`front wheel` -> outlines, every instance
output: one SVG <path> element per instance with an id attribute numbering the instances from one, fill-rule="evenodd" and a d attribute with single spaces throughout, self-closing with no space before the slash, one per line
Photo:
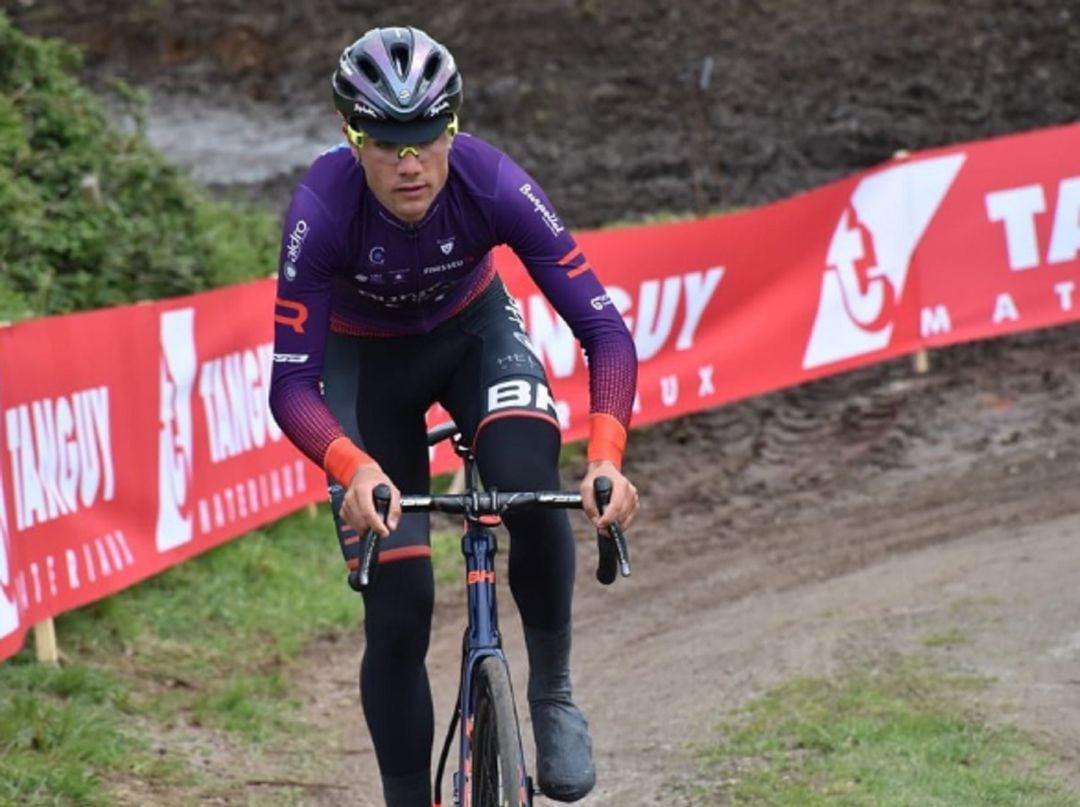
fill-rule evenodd
<path id="1" fill-rule="evenodd" d="M 470 741 L 471 763 L 471 807 L 528 807 L 531 803 L 527 778 L 522 755 L 519 730 L 507 668 L 498 657 L 489 656 L 482 659 L 476 670 L 473 686 L 473 722 Z"/>

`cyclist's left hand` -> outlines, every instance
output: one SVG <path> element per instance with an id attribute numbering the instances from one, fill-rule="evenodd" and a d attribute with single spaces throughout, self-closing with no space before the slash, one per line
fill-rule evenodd
<path id="1" fill-rule="evenodd" d="M 613 521 L 618 520 L 621 527 L 625 528 L 629 526 L 635 517 L 639 506 L 639 497 L 636 487 L 608 460 L 589 462 L 585 477 L 581 484 L 583 510 L 596 527 L 606 533 L 606 529 Z M 597 476 L 606 476 L 611 480 L 613 489 L 610 502 L 601 518 L 595 499 L 594 481 Z"/>

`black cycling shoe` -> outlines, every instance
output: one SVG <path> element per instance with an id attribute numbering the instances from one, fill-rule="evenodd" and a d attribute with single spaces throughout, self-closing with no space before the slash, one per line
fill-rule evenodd
<path id="1" fill-rule="evenodd" d="M 537 756 L 537 783 L 541 793 L 554 800 L 570 803 L 584 798 L 594 787 L 596 778 L 592 755 L 592 745 L 585 716 L 571 701 L 529 701 Z"/>
<path id="2" fill-rule="evenodd" d="M 528 697 L 537 757 L 536 767 L 538 788 L 546 796 L 556 801 L 571 802 L 585 797 L 594 787 L 596 777 L 587 720 L 579 708 L 573 703 L 569 669 L 571 629 L 568 625 L 554 632 L 524 626 L 524 633 L 530 666 Z"/>

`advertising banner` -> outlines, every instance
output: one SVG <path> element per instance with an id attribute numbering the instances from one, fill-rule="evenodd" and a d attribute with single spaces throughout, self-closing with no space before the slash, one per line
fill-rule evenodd
<path id="1" fill-rule="evenodd" d="M 267 403 L 274 289 L 265 280 L 181 299 L 32 321 L 0 330 L 0 536 L 0 659 L 18 650 L 26 628 L 43 618 L 91 602 L 325 495 L 325 476 L 294 450 L 271 419 Z"/>
<path id="2" fill-rule="evenodd" d="M 939 346 L 1075 321 L 1080 248 L 1080 124 L 917 153 L 787 200 L 737 214 L 667 224 L 577 233 L 579 244 L 606 288 L 591 304 L 617 308 L 635 339 L 640 365 L 634 425 L 660 421 L 899 356 L 926 346 Z M 326 495 L 324 474 L 289 445 L 267 409 L 274 283 L 266 280 L 174 300 L 21 323 L 0 331 L 0 660 L 19 650 L 27 628 L 39 620 L 97 599 Z M 511 251 L 498 249 L 495 264 L 521 307 L 533 347 L 547 368 L 566 441 L 586 437 L 589 409 L 586 362 L 570 330 L 540 294 Z M 432 453 L 434 472 L 451 470 L 456 460 L 446 445 Z M 437 407 L 429 414 L 432 425 L 444 417 Z"/>

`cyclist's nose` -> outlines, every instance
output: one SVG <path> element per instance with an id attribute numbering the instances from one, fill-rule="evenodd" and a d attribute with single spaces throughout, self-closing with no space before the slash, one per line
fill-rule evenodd
<path id="1" fill-rule="evenodd" d="M 400 151 L 398 163 L 398 172 L 408 174 L 419 173 L 422 169 L 419 150 L 415 147 L 407 146 Z"/>

